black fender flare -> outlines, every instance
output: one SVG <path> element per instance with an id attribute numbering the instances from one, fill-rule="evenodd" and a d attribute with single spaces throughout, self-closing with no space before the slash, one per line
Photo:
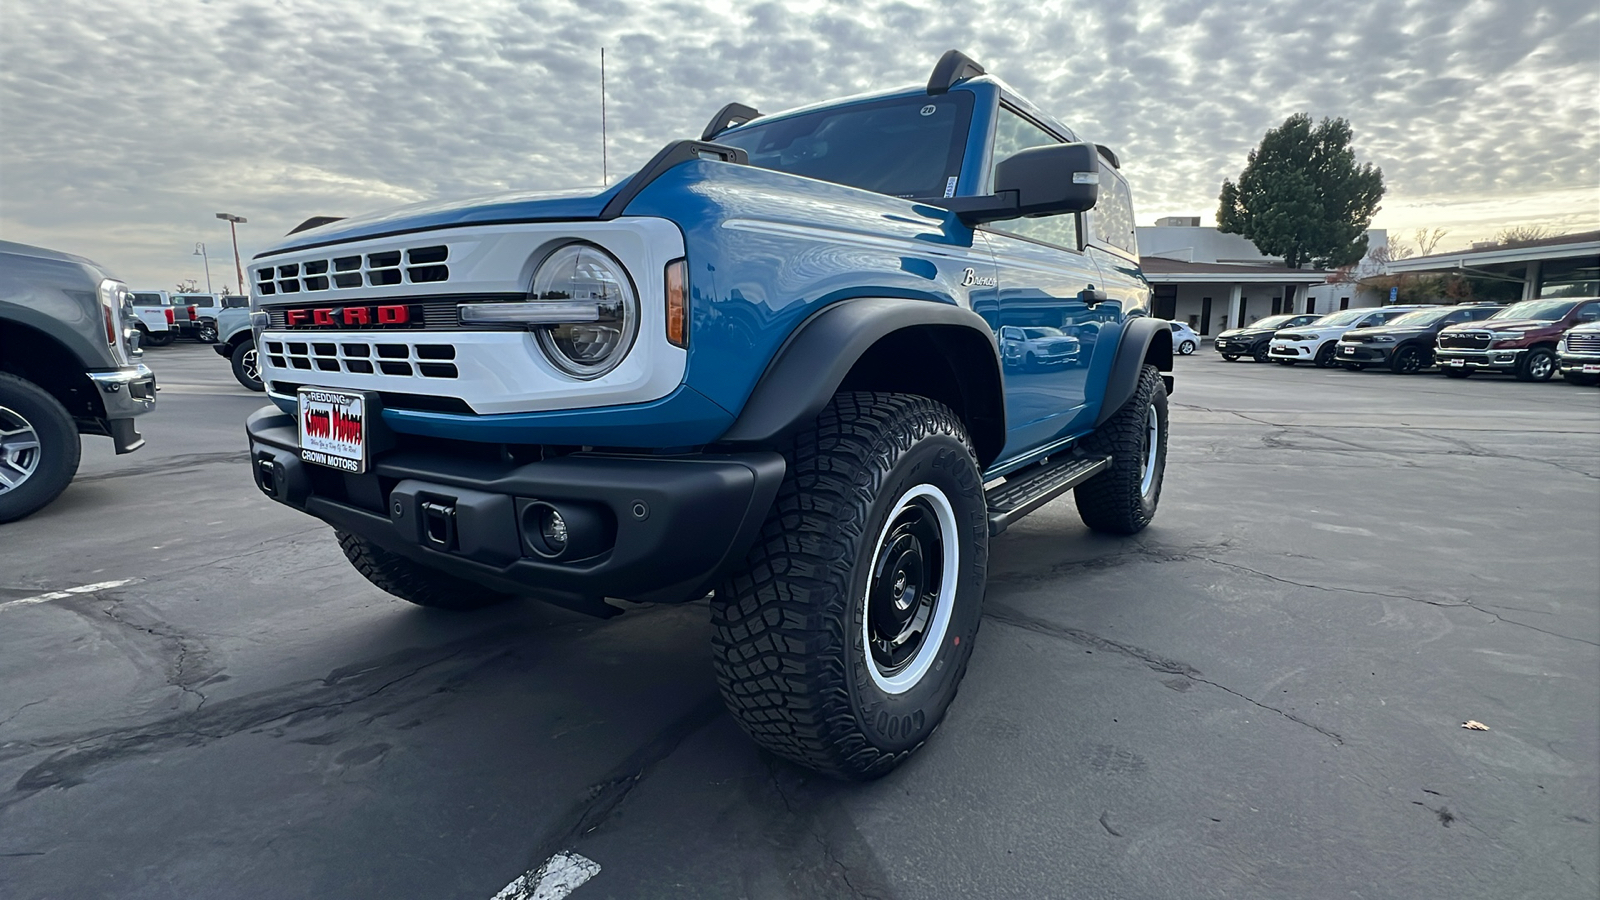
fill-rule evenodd
<path id="1" fill-rule="evenodd" d="M 993 330 L 981 316 L 967 308 L 933 300 L 873 297 L 834 301 L 802 322 L 775 355 L 731 426 L 718 443 L 772 445 L 817 417 L 861 360 L 883 339 L 915 328 L 930 336 L 939 350 L 971 354 L 959 379 L 960 405 L 983 466 L 994 460 L 1004 443 L 1004 399 L 999 350 Z"/>
<path id="2" fill-rule="evenodd" d="M 1155 365 L 1160 372 L 1169 373 L 1173 368 L 1170 328 L 1165 320 L 1145 316 L 1129 317 L 1122 330 L 1116 353 L 1103 395 L 1101 407 L 1095 422 L 1096 429 L 1118 411 L 1135 393 L 1142 368 L 1147 362 Z M 1172 377 L 1164 374 L 1163 378 L 1170 396 L 1174 386 Z M 1158 336 L 1164 337 L 1164 343 L 1154 339 Z"/>

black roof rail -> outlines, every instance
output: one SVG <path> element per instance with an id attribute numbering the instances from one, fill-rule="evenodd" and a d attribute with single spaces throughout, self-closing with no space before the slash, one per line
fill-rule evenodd
<path id="1" fill-rule="evenodd" d="M 942 55 L 934 68 L 927 87 L 927 94 L 935 95 L 944 93 L 961 80 L 986 74 L 985 69 L 978 63 L 958 50 L 952 49 Z"/>
<path id="2" fill-rule="evenodd" d="M 1100 154 L 1106 157 L 1114 169 L 1120 169 L 1120 162 L 1115 152 L 1108 147 L 1102 144 L 1095 144 Z"/>
<path id="3" fill-rule="evenodd" d="M 620 217 L 632 200 L 662 174 L 681 163 L 698 159 L 707 159 L 743 165 L 748 164 L 748 155 L 744 149 L 702 141 L 680 140 L 668 144 L 624 183 L 619 191 L 611 198 L 598 216 L 602 221 Z"/>
<path id="4" fill-rule="evenodd" d="M 309 218 L 295 227 L 286 234 L 291 235 L 342 220 L 344 217 L 328 216 L 314 216 Z"/>
<path id="5" fill-rule="evenodd" d="M 741 125 L 760 117 L 759 111 L 752 107 L 738 103 L 729 103 L 716 113 L 703 131 L 700 140 L 708 141 L 729 128 Z"/>

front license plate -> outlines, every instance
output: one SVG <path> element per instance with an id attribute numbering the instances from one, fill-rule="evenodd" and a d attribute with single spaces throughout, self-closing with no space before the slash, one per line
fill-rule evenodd
<path id="1" fill-rule="evenodd" d="M 1448 365 L 1455 367 L 1462 367 L 1465 365 L 1465 361 L 1461 359 L 1451 359 L 1447 361 Z"/>
<path id="2" fill-rule="evenodd" d="M 357 474 L 364 473 L 366 466 L 367 433 L 363 395 L 302 386 L 298 391 L 300 456 L 304 461 Z"/>
<path id="3" fill-rule="evenodd" d="M 1600 373 L 1600 364 L 1589 364 L 1587 363 L 1582 365 L 1582 373 L 1587 374 Z"/>
<path id="4" fill-rule="evenodd" d="M 1345 348 L 1340 348 L 1340 352 L 1344 355 L 1354 355 L 1355 351 L 1355 347 L 1343 347 Z"/>

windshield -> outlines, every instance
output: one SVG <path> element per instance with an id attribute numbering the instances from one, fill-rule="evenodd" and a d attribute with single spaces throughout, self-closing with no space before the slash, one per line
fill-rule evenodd
<path id="1" fill-rule="evenodd" d="M 158 306 L 162 305 L 161 295 L 156 293 L 133 293 L 130 295 L 135 306 Z"/>
<path id="2" fill-rule="evenodd" d="M 1396 327 L 1415 326 L 1426 326 L 1434 324 L 1457 311 L 1452 308 L 1430 310 L 1421 310 L 1405 314 L 1393 319 L 1386 324 Z"/>
<path id="3" fill-rule="evenodd" d="M 1371 309 L 1352 309 L 1330 314 L 1321 318 L 1310 324 L 1314 326 L 1334 326 L 1351 325 L 1370 313 Z"/>
<path id="4" fill-rule="evenodd" d="M 1532 300 L 1516 303 L 1491 316 L 1489 320 L 1514 319 L 1526 319 L 1542 321 L 1555 321 L 1561 319 L 1581 301 L 1567 300 L 1546 300 Z"/>
<path id="5" fill-rule="evenodd" d="M 715 137 L 714 141 L 746 150 L 751 165 L 905 198 L 939 198 L 953 196 L 962 161 L 972 104 L 972 94 L 958 90 L 935 98 L 920 96 L 828 108 L 764 123 L 759 121 Z"/>
<path id="6" fill-rule="evenodd" d="M 240 295 L 242 296 L 228 296 L 223 298 L 223 308 L 246 308 L 249 304 L 249 297 Z"/>
<path id="7" fill-rule="evenodd" d="M 1067 336 L 1060 329 L 1052 327 L 1031 327 L 1022 329 L 1025 337 L 1033 339 L 1056 337 L 1063 337 Z"/>

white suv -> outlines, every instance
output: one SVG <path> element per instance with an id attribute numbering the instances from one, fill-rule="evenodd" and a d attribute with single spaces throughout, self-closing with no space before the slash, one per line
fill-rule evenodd
<path id="1" fill-rule="evenodd" d="M 1275 332 L 1271 341 L 1268 356 L 1281 364 L 1291 366 L 1298 362 L 1313 362 L 1316 366 L 1326 368 L 1336 364 L 1334 357 L 1337 341 L 1347 330 L 1379 326 L 1406 313 L 1430 307 L 1423 305 L 1410 305 L 1345 310 L 1327 315 L 1309 324 Z"/>

